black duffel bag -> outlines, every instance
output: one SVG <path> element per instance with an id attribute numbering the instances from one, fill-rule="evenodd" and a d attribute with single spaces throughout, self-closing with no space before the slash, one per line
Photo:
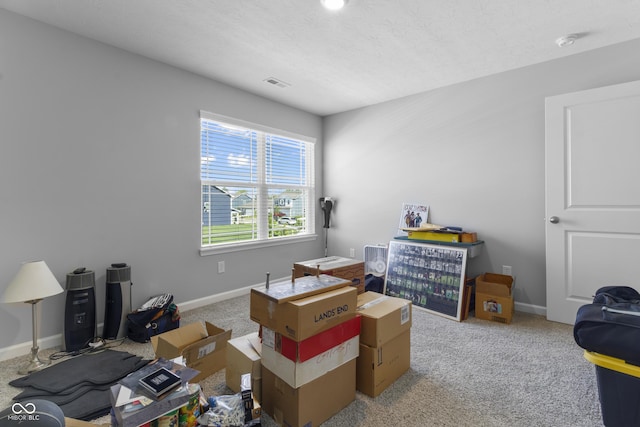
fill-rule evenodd
<path id="1" fill-rule="evenodd" d="M 585 350 L 624 360 L 628 363 L 640 366 L 640 294 L 634 289 L 627 286 L 609 286 L 598 289 L 591 304 L 584 305 L 578 309 L 574 326 L 574 338 L 577 344 Z"/>
<path id="2" fill-rule="evenodd" d="M 180 324 L 180 316 L 178 308 L 173 302 L 173 298 L 172 294 L 163 294 L 151 298 L 135 311 L 127 315 L 127 337 L 134 341 L 144 343 L 149 341 L 152 336 L 171 330 L 178 328 Z"/>

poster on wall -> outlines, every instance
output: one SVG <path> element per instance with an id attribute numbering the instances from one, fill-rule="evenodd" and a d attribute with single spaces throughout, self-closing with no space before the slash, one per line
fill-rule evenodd
<path id="1" fill-rule="evenodd" d="M 398 240 L 390 242 L 388 250 L 387 263 L 387 272 L 385 278 L 384 291 L 386 295 L 410 300 L 414 306 L 422 308 L 428 311 L 461 322 L 462 312 L 464 283 L 467 254 L 467 248 L 460 248 L 443 245 L 421 243 Z"/>
<path id="2" fill-rule="evenodd" d="M 402 230 L 406 228 L 418 228 L 423 224 L 428 223 L 429 206 L 424 204 L 404 203 L 403 202 L 398 229 L 398 235 L 407 235 L 407 231 Z"/>

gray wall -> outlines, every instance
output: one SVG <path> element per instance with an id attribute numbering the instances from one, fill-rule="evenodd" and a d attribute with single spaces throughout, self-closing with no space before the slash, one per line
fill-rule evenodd
<path id="1" fill-rule="evenodd" d="M 403 201 L 430 204 L 432 223 L 461 226 L 477 233 L 485 243 L 481 256 L 468 261 L 469 276 L 488 271 L 501 273 L 503 265 L 511 265 L 516 279 L 515 297 L 518 309 L 542 313 L 546 304 L 545 273 L 545 227 L 544 100 L 549 96 L 640 79 L 640 39 L 621 44 L 404 98 L 378 105 L 331 116 L 324 120 L 325 194 L 337 198 L 329 240 L 330 254 L 348 256 L 350 247 L 356 249 L 356 256 L 361 258 L 363 245 L 389 242 L 396 235 Z"/>
<path id="2" fill-rule="evenodd" d="M 135 307 L 160 292 L 172 292 L 179 303 L 261 283 L 269 270 L 272 278 L 289 277 L 293 262 L 321 257 L 325 248 L 322 238 L 310 242 L 206 257 L 199 256 L 200 223 L 199 150 L 199 109 L 205 110 L 316 138 L 317 182 L 321 184 L 321 118 L 91 40 L 0 10 L 0 293 L 4 290 L 24 260 L 44 259 L 62 284 L 71 270 L 83 266 L 96 271 L 98 322 L 103 321 L 106 268 L 113 262 L 128 262 L 132 267 Z M 31 341 L 31 312 L 26 304 L 0 304 L 0 359 L 4 348 Z M 64 294 L 43 300 L 41 338 L 61 333 L 64 310 Z M 218 275 L 217 264 L 224 259 L 227 272 Z"/>
<path id="3" fill-rule="evenodd" d="M 544 218 L 544 97 L 552 95 L 640 79 L 639 40 L 453 86 L 322 119 L 218 83 L 0 10 L 0 292 L 5 288 L 24 260 L 45 259 L 61 283 L 73 268 L 83 266 L 96 270 L 99 322 L 103 313 L 105 268 L 114 261 L 132 264 L 135 304 L 158 292 L 173 292 L 180 303 L 261 283 L 267 270 L 275 277 L 287 276 L 294 261 L 320 257 L 324 252 L 322 214 L 317 213 L 317 241 L 208 257 L 199 257 L 199 154 L 198 111 L 202 109 L 318 138 L 316 154 L 319 194 L 337 198 L 328 235 L 329 253 L 348 257 L 351 247 L 361 259 L 363 245 L 387 242 L 395 236 L 402 202 L 425 202 L 431 206 L 431 221 L 438 224 L 459 225 L 478 232 L 486 244 L 481 256 L 469 262 L 469 274 L 500 270 L 503 264 L 511 265 L 517 278 L 515 298 L 523 309 L 545 309 Z M 0 304 L 0 359 L 5 348 L 31 341 L 30 312 L 26 306 Z M 62 332 L 63 294 L 42 301 L 42 338 Z M 217 275 L 217 261 L 226 261 L 226 273 Z"/>

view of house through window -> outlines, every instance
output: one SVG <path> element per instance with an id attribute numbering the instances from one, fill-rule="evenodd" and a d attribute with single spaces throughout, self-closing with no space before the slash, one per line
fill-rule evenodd
<path id="1" fill-rule="evenodd" d="M 305 137 L 292 137 L 285 132 L 280 134 L 276 131 L 203 112 L 200 119 L 201 129 L 201 247 L 275 239 L 314 233 L 310 216 L 314 198 L 313 142 Z"/>

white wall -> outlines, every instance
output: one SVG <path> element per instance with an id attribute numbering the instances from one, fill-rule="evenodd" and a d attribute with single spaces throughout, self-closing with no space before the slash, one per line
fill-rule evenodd
<path id="1" fill-rule="evenodd" d="M 0 10 L 0 293 L 4 290 L 24 260 L 44 259 L 64 286 L 66 274 L 81 265 L 96 272 L 98 323 L 103 322 L 105 269 L 113 262 L 128 262 L 132 267 L 135 306 L 161 292 L 173 292 L 177 301 L 190 301 L 264 282 L 267 270 L 273 278 L 289 276 L 293 262 L 322 256 L 325 247 L 322 238 L 306 243 L 207 257 L 199 256 L 200 223 L 199 156 L 199 109 L 205 110 L 317 138 L 317 182 L 321 184 L 321 118 L 124 51 Z M 31 311 L 26 304 L 0 304 L 0 360 L 5 348 L 31 341 Z M 63 330 L 64 294 L 43 300 L 41 337 L 55 336 Z M 226 273 L 217 274 L 217 261 L 225 260 Z"/>
<path id="2" fill-rule="evenodd" d="M 360 258 L 364 244 L 386 243 L 396 235 L 402 202 L 419 202 L 429 204 L 433 224 L 461 226 L 477 233 L 485 243 L 482 255 L 468 262 L 469 276 L 486 271 L 502 273 L 502 265 L 511 265 L 516 279 L 515 297 L 518 308 L 543 313 L 546 305 L 545 277 L 544 120 L 544 99 L 548 96 L 640 79 L 640 39 L 630 42 L 468 82 L 325 118 L 324 134 L 325 166 L 324 183 L 325 193 L 336 198 L 333 226 L 329 235 L 329 246 L 331 254 L 347 256 L 352 247 Z"/>

